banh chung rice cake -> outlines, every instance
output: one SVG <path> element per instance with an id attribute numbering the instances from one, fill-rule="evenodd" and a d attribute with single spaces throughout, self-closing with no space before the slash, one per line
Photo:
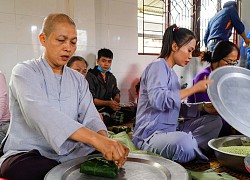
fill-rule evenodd
<path id="1" fill-rule="evenodd" d="M 98 176 L 110 178 L 114 178 L 118 175 L 118 171 L 119 169 L 117 165 L 113 161 L 109 161 L 101 157 L 95 157 L 90 159 L 80 164 L 80 172 L 83 173 L 95 176 Z"/>
<path id="2" fill-rule="evenodd" d="M 218 149 L 224 152 L 235 154 L 241 155 L 245 155 L 245 156 L 250 154 L 250 146 L 229 146 L 225 147 L 219 147 Z"/>

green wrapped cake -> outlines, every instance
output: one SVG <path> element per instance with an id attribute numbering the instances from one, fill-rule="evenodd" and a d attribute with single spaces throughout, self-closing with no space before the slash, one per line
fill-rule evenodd
<path id="1" fill-rule="evenodd" d="M 88 160 L 80 164 L 80 172 L 83 173 L 90 175 L 97 176 L 105 177 L 109 178 L 113 178 L 117 177 L 118 173 L 118 169 L 119 169 L 117 165 L 112 161 L 105 160 L 104 158 L 100 157 L 97 157 L 89 159 Z"/>

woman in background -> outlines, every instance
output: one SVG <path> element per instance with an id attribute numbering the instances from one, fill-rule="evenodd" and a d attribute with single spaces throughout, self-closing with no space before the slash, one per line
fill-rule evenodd
<path id="1" fill-rule="evenodd" d="M 67 66 L 79 72 L 83 75 L 86 76 L 87 72 L 88 64 L 87 62 L 83 57 L 79 56 L 72 56 L 69 61 L 68 60 Z"/>
<path id="2" fill-rule="evenodd" d="M 0 72 L 0 143 L 3 140 L 7 132 L 9 125 L 10 121 L 10 117 L 9 104 L 8 90 L 5 77 L 3 73 Z"/>
<path id="3" fill-rule="evenodd" d="M 193 81 L 193 85 L 197 84 L 200 81 L 209 76 L 212 71 L 220 67 L 228 65 L 232 65 L 233 66 L 238 64 L 238 62 L 240 51 L 238 47 L 233 43 L 229 41 L 222 41 L 218 42 L 214 49 L 213 53 L 208 51 L 209 52 L 205 52 L 202 58 L 203 61 L 206 61 L 210 63 L 210 65 L 199 72 L 198 72 Z M 187 101 L 188 103 L 207 102 L 211 102 L 208 96 L 207 92 L 198 92 L 188 97 Z M 223 125 L 219 136 L 224 136 L 232 134 L 231 127 L 227 122 L 223 120 Z M 208 114 L 207 112 L 203 112 L 203 114 Z"/>
<path id="4" fill-rule="evenodd" d="M 148 65 L 141 76 L 139 101 L 138 101 L 136 121 L 133 136 L 133 142 L 142 150 L 150 151 L 159 154 L 164 157 L 178 162 L 183 163 L 195 160 L 208 161 L 207 157 L 200 150 L 207 151 L 209 148 L 207 144 L 210 139 L 217 138 L 222 125 L 220 116 L 214 115 L 204 116 L 200 117 L 200 112 L 202 109 L 202 104 L 191 105 L 181 104 L 181 100 L 194 93 L 206 91 L 208 83 L 209 85 L 213 81 L 204 79 L 190 88 L 180 90 L 180 85 L 176 74 L 173 69 L 174 65 L 178 65 L 183 67 L 188 64 L 192 57 L 192 53 L 195 49 L 196 43 L 195 35 L 190 30 L 183 28 L 178 28 L 175 24 L 167 28 L 163 36 L 162 47 L 160 57 Z M 179 114 L 186 119 L 182 122 L 178 123 Z M 205 104 L 204 108 L 209 111 L 209 110 Z"/>

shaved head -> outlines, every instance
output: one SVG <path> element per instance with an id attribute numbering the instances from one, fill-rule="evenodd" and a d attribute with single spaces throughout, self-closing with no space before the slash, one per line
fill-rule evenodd
<path id="1" fill-rule="evenodd" d="M 54 29 L 55 25 L 57 25 L 59 23 L 68 23 L 74 26 L 76 26 L 74 22 L 68 15 L 64 14 L 50 14 L 44 19 L 42 29 L 42 33 L 43 33 L 48 37 Z"/>

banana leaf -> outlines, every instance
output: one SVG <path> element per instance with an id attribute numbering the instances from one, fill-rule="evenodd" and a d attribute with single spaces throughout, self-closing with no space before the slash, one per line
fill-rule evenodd
<path id="1" fill-rule="evenodd" d="M 105 160 L 104 158 L 100 157 L 94 157 L 96 158 L 92 158 L 80 164 L 80 172 L 83 173 L 90 175 L 104 177 L 110 178 L 114 178 L 117 177 L 118 173 L 118 166 L 112 161 Z"/>
<path id="2" fill-rule="evenodd" d="M 131 152 L 138 149 L 133 143 L 128 135 L 125 131 L 119 133 L 117 134 L 112 133 L 114 132 L 109 132 L 109 137 L 115 140 L 117 140 L 121 143 L 128 147 L 130 151 Z"/>

